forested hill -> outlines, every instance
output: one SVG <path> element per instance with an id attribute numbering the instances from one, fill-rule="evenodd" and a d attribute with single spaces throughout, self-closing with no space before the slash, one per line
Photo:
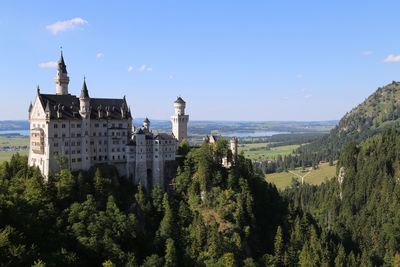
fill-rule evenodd
<path id="1" fill-rule="evenodd" d="M 48 182 L 43 181 L 39 170 L 28 166 L 26 157 L 13 156 L 11 160 L 0 165 L 0 266 L 141 266 L 145 267 L 178 266 L 242 266 L 255 267 L 259 263 L 264 267 L 267 260 L 282 259 L 280 252 L 274 254 L 274 238 L 279 225 L 283 225 L 287 214 L 286 205 L 275 187 L 254 172 L 250 161 L 239 155 L 233 168 L 227 169 L 221 166 L 222 158 L 228 151 L 228 141 L 221 139 L 215 145 L 204 144 L 199 148 L 191 149 L 181 166 L 169 192 L 163 192 L 158 186 L 147 192 L 140 185 L 136 187 L 125 178 L 119 177 L 112 166 L 99 166 L 88 172 L 72 173 L 65 168 L 49 178 Z M 283 243 L 280 232 L 278 236 L 279 246 Z"/>
<path id="2" fill-rule="evenodd" d="M 333 179 L 319 186 L 304 185 L 289 189 L 285 193 L 296 208 L 300 208 L 305 212 L 310 212 L 316 220 L 322 232 L 321 236 L 331 236 L 328 240 L 340 241 L 342 251 L 341 264 L 335 266 L 400 266 L 400 163 L 400 134 L 397 130 L 389 129 L 384 132 L 368 139 L 361 144 L 351 143 L 345 146 L 341 154 L 338 165 L 341 179 Z"/>
<path id="3" fill-rule="evenodd" d="M 299 149 L 299 153 L 317 153 L 320 159 L 328 159 L 332 158 L 337 159 L 340 151 L 347 142 L 354 141 L 360 142 L 380 132 L 384 129 L 393 127 L 398 128 L 400 124 L 400 82 L 393 82 L 383 87 L 379 88 L 363 102 L 349 112 L 340 120 L 338 124 L 329 134 L 314 142 Z"/>

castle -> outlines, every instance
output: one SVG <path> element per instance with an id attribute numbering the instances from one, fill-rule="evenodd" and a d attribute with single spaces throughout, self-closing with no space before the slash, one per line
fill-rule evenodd
<path id="1" fill-rule="evenodd" d="M 64 163 L 72 171 L 83 170 L 85 171 L 98 164 L 109 164 L 115 166 L 121 175 L 132 179 L 136 185 L 140 180 L 143 186 L 147 188 L 157 184 L 165 187 L 173 175 L 178 144 L 187 137 L 187 126 L 189 119 L 189 115 L 185 114 L 186 102 L 180 97 L 174 102 L 175 114 L 171 116 L 172 128 L 172 134 L 161 133 L 155 134 L 150 130 L 150 121 L 146 118 L 142 126 L 133 131 L 132 114 L 125 97 L 115 99 L 91 98 L 85 78 L 79 98 L 68 91 L 69 78 L 62 51 L 55 79 L 56 94 L 42 94 L 38 86 L 34 102 L 30 104 L 29 111 L 30 133 L 29 165 L 38 167 L 46 179 L 53 173 L 58 172 Z"/>

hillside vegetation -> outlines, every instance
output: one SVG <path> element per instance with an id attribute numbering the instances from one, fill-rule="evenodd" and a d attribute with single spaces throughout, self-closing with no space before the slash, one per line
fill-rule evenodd
<path id="1" fill-rule="evenodd" d="M 298 149 L 298 153 L 306 156 L 312 154 L 316 155 L 317 160 L 322 160 L 337 159 L 343 146 L 347 143 L 353 141 L 360 142 L 388 128 L 399 128 L 400 124 L 400 82 L 392 82 L 392 83 L 378 89 L 364 101 L 345 115 L 339 122 L 335 128 L 331 130 L 329 134 L 316 141 L 302 147 Z"/>
<path id="2" fill-rule="evenodd" d="M 288 189 L 285 194 L 292 202 L 293 206 L 313 215 L 319 225 L 326 233 L 340 239 L 343 246 L 344 254 L 351 258 L 356 257 L 358 266 L 400 266 L 400 184 L 399 180 L 400 174 L 400 132 L 393 130 L 388 130 L 383 133 L 368 139 L 359 145 L 353 142 L 347 145 L 342 151 L 338 165 L 338 169 L 343 168 L 343 183 L 336 179 L 327 182 L 318 187 L 305 185 L 300 187 Z M 343 257 L 345 266 L 354 259 Z"/>

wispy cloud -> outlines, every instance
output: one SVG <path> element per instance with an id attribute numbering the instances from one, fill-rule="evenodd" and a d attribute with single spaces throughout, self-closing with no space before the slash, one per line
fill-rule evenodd
<path id="1" fill-rule="evenodd" d="M 62 21 L 58 21 L 50 25 L 47 25 L 46 28 L 49 31 L 54 35 L 56 35 L 61 32 L 68 30 L 73 30 L 76 26 L 83 25 L 87 24 L 89 22 L 79 17 L 78 18 L 74 18 L 69 20 Z"/>
<path id="2" fill-rule="evenodd" d="M 153 68 L 146 65 L 142 65 L 139 67 L 137 69 L 130 65 L 129 67 L 128 65 L 128 72 L 138 71 L 139 72 L 149 72 L 153 71 Z"/>
<path id="3" fill-rule="evenodd" d="M 104 54 L 100 52 L 96 54 L 96 58 L 98 58 L 99 59 L 104 57 Z"/>
<path id="4" fill-rule="evenodd" d="M 56 61 L 49 61 L 47 62 L 39 63 L 38 66 L 40 68 L 46 69 L 51 68 L 56 68 L 58 64 Z"/>
<path id="5" fill-rule="evenodd" d="M 138 70 L 141 72 L 151 72 L 153 70 L 152 67 L 147 66 L 145 65 L 141 65 Z"/>
<path id="6" fill-rule="evenodd" d="M 387 56 L 386 56 L 384 60 L 384 62 L 392 63 L 399 62 L 400 62 L 400 55 L 391 54 Z"/>
<path id="7" fill-rule="evenodd" d="M 306 99 L 308 99 L 312 98 L 312 94 L 307 94 L 303 97 Z"/>

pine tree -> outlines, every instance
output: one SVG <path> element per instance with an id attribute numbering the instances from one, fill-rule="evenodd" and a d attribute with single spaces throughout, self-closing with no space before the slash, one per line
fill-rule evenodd
<path id="1" fill-rule="evenodd" d="M 170 204 L 169 199 L 169 197 L 167 193 L 165 193 L 163 199 L 163 208 L 164 214 L 163 218 L 160 223 L 159 232 L 160 237 L 164 238 L 165 240 L 173 237 L 174 218 L 173 211 Z"/>
<path id="2" fill-rule="evenodd" d="M 274 253 L 275 261 L 277 266 L 283 266 L 284 262 L 284 243 L 282 230 L 281 226 L 278 226 L 277 231 L 275 236 L 274 247 Z"/>
<path id="3" fill-rule="evenodd" d="M 173 267 L 177 266 L 176 259 L 176 251 L 175 247 L 174 240 L 170 238 L 169 237 L 166 241 L 165 250 L 165 267 Z"/>

